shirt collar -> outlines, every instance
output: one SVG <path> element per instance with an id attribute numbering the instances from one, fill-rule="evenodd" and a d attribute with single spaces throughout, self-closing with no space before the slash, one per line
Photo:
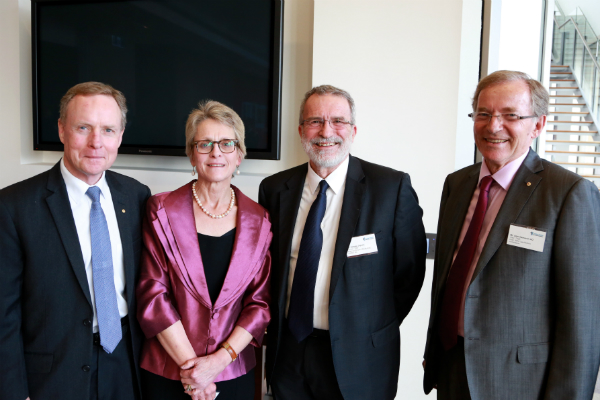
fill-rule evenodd
<path id="1" fill-rule="evenodd" d="M 514 160 L 510 162 L 504 166 L 494 174 L 492 175 L 487 166 L 484 159 L 481 166 L 478 184 L 480 183 L 482 179 L 486 176 L 491 175 L 494 180 L 506 191 L 508 191 L 517 172 L 520 167 L 528 154 L 528 151 L 521 156 Z"/>
<path id="2" fill-rule="evenodd" d="M 335 194 L 339 193 L 345 183 L 348 170 L 349 160 L 349 155 L 338 166 L 325 180 L 334 193 Z M 315 193 L 317 189 L 322 178 L 314 171 L 309 162 L 308 167 L 308 171 L 306 179 L 308 185 L 311 193 Z"/>
<path id="3" fill-rule="evenodd" d="M 105 172 L 103 172 L 99 181 L 94 185 L 89 185 L 73 175 L 66 167 L 64 163 L 64 159 L 61 159 L 60 164 L 61 173 L 67 189 L 70 199 L 78 204 L 83 198 L 87 198 L 86 191 L 92 186 L 96 186 L 100 188 L 102 197 L 106 198 L 109 192 L 105 177 Z"/>

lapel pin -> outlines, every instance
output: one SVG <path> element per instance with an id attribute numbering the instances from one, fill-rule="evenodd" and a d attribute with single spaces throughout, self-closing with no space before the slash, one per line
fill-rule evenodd
<path id="1" fill-rule="evenodd" d="M 527 182 L 527 186 L 531 186 L 531 182 Z M 124 213 L 124 210 L 123 211 Z"/>
<path id="2" fill-rule="evenodd" d="M 124 209 L 122 209 L 122 213 L 125 213 L 127 211 Z"/>

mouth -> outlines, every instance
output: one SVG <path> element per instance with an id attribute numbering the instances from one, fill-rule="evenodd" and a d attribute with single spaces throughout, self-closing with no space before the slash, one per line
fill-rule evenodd
<path id="1" fill-rule="evenodd" d="M 324 149 L 333 147 L 340 144 L 340 142 L 338 141 L 333 140 L 330 140 L 326 141 L 313 141 L 311 144 L 321 149 Z"/>
<path id="2" fill-rule="evenodd" d="M 508 141 L 508 139 L 490 139 L 484 138 L 485 141 L 492 144 L 497 144 L 504 143 Z"/>
<path id="3" fill-rule="evenodd" d="M 207 164 L 207 166 L 212 167 L 225 167 L 225 164 L 215 163 L 209 163 L 211 164 Z"/>

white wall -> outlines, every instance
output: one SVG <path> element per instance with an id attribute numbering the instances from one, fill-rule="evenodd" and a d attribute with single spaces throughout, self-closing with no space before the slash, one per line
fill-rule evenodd
<path id="1" fill-rule="evenodd" d="M 478 79 L 481 20 L 481 0 L 431 0 L 426 3 L 391 0 L 315 0 L 315 12 L 313 55 L 313 85 L 329 83 L 349 91 L 357 103 L 357 134 L 352 152 L 356 156 L 408 172 L 424 210 L 424 221 L 427 232 L 435 232 L 442 186 L 447 173 L 473 162 L 472 124 L 468 118 L 470 98 Z M 423 374 L 421 365 L 429 314 L 432 262 L 428 261 L 424 287 L 413 309 L 401 327 L 402 349 L 398 399 L 432 398 L 423 395 L 422 382 Z"/>

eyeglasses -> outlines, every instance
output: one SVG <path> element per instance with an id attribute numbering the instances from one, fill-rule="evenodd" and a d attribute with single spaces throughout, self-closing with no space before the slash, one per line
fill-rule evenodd
<path id="1" fill-rule="evenodd" d="M 342 118 L 334 118 L 327 120 L 320 118 L 310 118 L 302 121 L 302 124 L 308 129 L 322 129 L 326 121 L 329 123 L 330 127 L 336 130 L 343 130 L 348 125 L 352 125 L 352 123 Z"/>
<path id="2" fill-rule="evenodd" d="M 506 113 L 497 115 L 493 115 L 489 113 L 483 112 L 479 112 L 475 113 L 471 113 L 467 115 L 475 122 L 480 123 L 489 123 L 492 117 L 496 117 L 504 122 L 515 122 L 519 120 L 530 118 L 534 118 L 538 117 L 534 115 L 530 116 L 521 116 L 517 114 L 513 113 Z"/>
<path id="3" fill-rule="evenodd" d="M 240 140 L 228 139 L 223 139 L 219 141 L 202 140 L 192 143 L 196 149 L 198 153 L 205 154 L 209 153 L 212 151 L 215 144 L 217 145 L 222 153 L 232 153 L 236 148 Z"/>

